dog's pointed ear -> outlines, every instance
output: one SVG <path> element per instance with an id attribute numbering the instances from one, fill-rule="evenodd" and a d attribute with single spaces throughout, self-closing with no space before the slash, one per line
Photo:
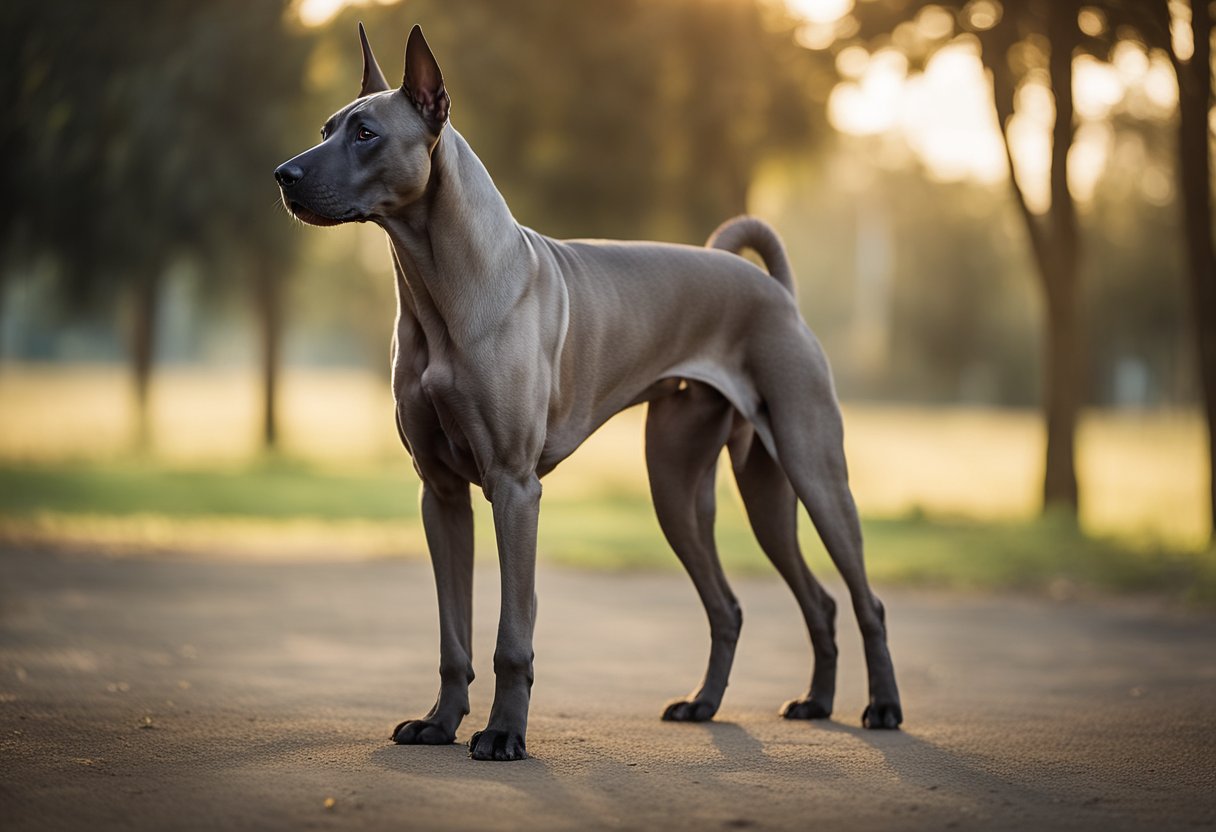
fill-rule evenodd
<path id="1" fill-rule="evenodd" d="M 450 98 L 445 88 L 441 71 L 427 43 L 419 26 L 414 25 L 407 42 L 404 77 L 402 90 L 419 111 L 433 132 L 438 134 L 448 119 L 450 110 Z"/>
<path id="2" fill-rule="evenodd" d="M 363 23 L 359 22 L 358 27 L 363 59 L 363 67 L 361 89 L 358 97 L 363 97 L 375 93 L 384 92 L 391 89 L 384 75 L 377 62 L 367 38 Z"/>

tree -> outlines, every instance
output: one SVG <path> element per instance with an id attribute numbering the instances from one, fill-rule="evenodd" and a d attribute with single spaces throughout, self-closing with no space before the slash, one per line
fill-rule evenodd
<path id="1" fill-rule="evenodd" d="M 172 210 L 153 213 L 159 170 L 145 160 L 168 145 L 170 118 L 139 118 L 132 105 L 145 112 L 159 109 L 161 98 L 148 85 L 157 67 L 141 64 L 142 71 L 98 71 L 102 68 L 134 69 L 134 59 L 120 56 L 139 55 L 139 36 L 156 37 L 156 27 L 140 30 L 141 16 L 131 4 L 115 3 L 112 8 L 79 3 L 52 10 L 43 4 L 20 2 L 9 6 L 13 26 L 4 26 L 5 52 L 15 58 L 14 78 L 19 82 L 15 117 L 8 122 L 6 143 L 16 148 L 11 203 L 21 209 L 5 217 L 5 225 L 19 227 L 27 254 L 49 252 L 61 265 L 65 278 L 63 287 L 69 306 L 115 305 L 114 298 L 125 289 L 132 295 L 131 355 L 137 412 L 144 414 L 159 281 L 171 238 L 148 222 L 149 214 L 163 221 L 174 221 Z M 146 421 L 141 418 L 137 434 L 146 437 Z"/>
<path id="2" fill-rule="evenodd" d="M 291 222 L 279 205 L 271 171 L 299 150 L 299 138 L 316 114 L 307 108 L 303 88 L 312 38 L 288 24 L 289 0 L 214 0 L 204 4 L 192 4 L 199 18 L 189 31 L 191 72 L 184 82 L 193 102 L 186 127 L 194 137 L 188 166 L 207 175 L 195 192 L 192 214 L 197 230 L 192 236 L 195 254 L 207 264 L 211 273 L 247 290 L 258 331 L 262 411 L 260 431 L 264 448 L 277 447 L 277 397 L 288 278 L 301 251 Z"/>
<path id="3" fill-rule="evenodd" d="M 1012 194 L 1023 219 L 1045 307 L 1043 410 L 1047 437 L 1043 486 L 1043 508 L 1063 510 L 1075 519 L 1079 502 L 1075 457 L 1076 424 L 1085 393 L 1083 342 L 1079 305 L 1082 252 L 1075 201 L 1068 185 L 1068 158 L 1076 128 L 1072 86 L 1074 54 L 1081 49 L 1095 53 L 1108 52 L 1110 34 L 1083 37 L 1077 22 L 1083 0 L 1028 0 L 1003 4 L 914 0 L 910 3 L 874 2 L 859 5 L 860 39 L 873 43 L 885 39 L 899 26 L 930 5 L 952 11 L 957 30 L 973 33 L 992 85 L 994 107 L 1004 144 Z M 1020 86 L 1043 69 L 1056 105 L 1051 133 L 1050 205 L 1042 216 L 1031 209 L 1017 174 L 1009 130 Z M 1046 67 L 1034 65 L 1041 50 L 1021 48 L 1033 43 L 1046 44 Z M 947 44 L 947 38 L 939 38 L 928 51 Z"/>
<path id="4" fill-rule="evenodd" d="M 155 4 L 124 0 L 103 4 L 72 2 L 55 6 L 20 0 L 4 8 L 3 51 L 16 59 L 16 117 L 0 129 L 0 145 L 21 163 L 5 167 L 8 204 L 22 206 L 19 212 L 0 214 L 0 242 L 12 251 L 15 228 L 21 228 L 31 250 L 50 253 L 62 264 L 64 296 L 77 307 L 109 304 L 124 294 L 128 300 L 130 357 L 138 417 L 137 442 L 147 444 L 147 402 L 157 336 L 157 315 L 165 271 L 177 258 L 192 257 L 208 267 L 208 288 L 233 283 L 256 263 L 253 284 L 263 333 L 267 402 L 264 435 L 273 444 L 273 394 L 281 316 L 283 261 L 295 252 L 283 243 L 290 226 L 271 206 L 274 192 L 268 172 L 283 158 L 304 74 L 304 39 L 287 28 L 287 0 L 193 2 L 169 0 Z"/>
<path id="5" fill-rule="evenodd" d="M 408 21 L 421 23 L 441 63 L 453 100 L 453 121 L 477 151 L 520 220 L 554 236 L 603 236 L 700 242 L 725 218 L 746 209 L 746 193 L 756 164 L 777 150 L 807 146 L 823 118 L 807 76 L 827 74 L 825 59 L 796 46 L 790 20 L 758 0 L 592 0 L 563 6 L 546 0 L 440 2 L 419 0 L 408 5 L 370 6 L 346 10 L 326 27 L 317 58 L 349 69 L 326 90 L 326 107 L 335 108 L 350 99 L 358 80 L 355 19 L 362 19 L 391 82 L 398 73 Z"/>
<path id="6" fill-rule="evenodd" d="M 1188 284 L 1200 395 L 1206 417 L 1209 471 L 1208 500 L 1212 539 L 1216 539 L 1216 248 L 1213 237 L 1210 116 L 1213 104 L 1211 37 L 1212 17 L 1210 1 L 1191 0 L 1186 7 L 1163 0 L 1148 3 L 1135 0 L 1105 0 L 1095 5 L 1106 14 L 1108 30 L 1134 33 L 1151 49 L 1160 49 L 1168 55 L 1178 83 L 1177 171 Z M 1175 23 L 1190 36 L 1174 40 L 1172 7 L 1189 11 L 1190 20 L 1180 17 Z"/>
<path id="7" fill-rule="evenodd" d="M 981 35 L 982 53 L 992 78 L 994 100 L 1006 152 L 1012 189 L 1025 222 L 1045 301 L 1047 318 L 1044 371 L 1044 400 L 1047 439 L 1043 493 L 1045 508 L 1064 507 L 1075 516 L 1078 506 L 1075 449 L 1076 425 L 1084 391 L 1081 327 L 1079 309 L 1079 271 L 1081 255 L 1076 207 L 1068 183 L 1068 155 L 1076 131 L 1072 87 L 1072 59 L 1079 40 L 1077 14 L 1079 3 L 1056 0 L 1036 16 L 1028 10 Z M 1042 221 L 1031 211 L 1017 179 L 1008 130 L 1015 108 L 1016 79 L 1009 65 L 1008 54 L 1014 29 L 1045 32 L 1050 42 L 1048 72 L 1055 105 L 1051 144 L 1050 207 Z"/>
<path id="8" fill-rule="evenodd" d="M 1210 133 L 1209 118 L 1213 103 L 1211 64 L 1212 21 L 1210 4 L 1204 0 L 1191 3 L 1193 55 L 1185 61 L 1170 44 L 1169 52 L 1179 83 L 1179 177 L 1183 198 L 1184 223 L 1200 385 L 1207 419 L 1209 474 L 1209 506 L 1212 523 L 1212 537 L 1216 539 L 1216 251 L 1213 246 Z"/>
<path id="9" fill-rule="evenodd" d="M 1207 427 L 1209 474 L 1209 508 L 1212 525 L 1211 537 L 1216 540 L 1216 249 L 1213 245 L 1213 220 L 1211 186 L 1211 142 L 1210 115 L 1213 104 L 1211 56 L 1212 20 L 1210 2 L 1194 0 L 1190 3 L 1190 28 L 1193 53 L 1189 57 L 1180 53 L 1170 35 L 1170 10 L 1168 0 L 1161 0 L 1146 11 L 1134 6 L 1130 9 L 1148 18 L 1142 28 L 1151 44 L 1166 50 L 1176 74 L 1179 90 L 1178 179 L 1182 200 L 1183 225 L 1199 380 Z"/>

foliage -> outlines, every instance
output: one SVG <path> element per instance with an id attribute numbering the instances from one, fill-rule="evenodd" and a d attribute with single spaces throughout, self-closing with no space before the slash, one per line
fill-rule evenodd
<path id="1" fill-rule="evenodd" d="M 872 47 L 893 43 L 913 62 L 921 64 L 961 32 L 977 43 L 991 83 L 996 116 L 1004 141 L 1011 191 L 1024 219 L 1026 234 L 1045 302 L 1044 407 L 1048 434 L 1044 486 L 1044 506 L 1068 506 L 1075 514 L 1078 500 L 1074 455 L 1075 425 L 1084 395 L 1079 280 L 1082 252 L 1076 204 L 1070 186 L 1068 166 L 1077 126 L 1074 105 L 1073 59 L 1081 51 L 1108 60 L 1117 41 L 1140 37 L 1134 26 L 1150 33 L 1150 42 L 1161 39 L 1169 16 L 1165 3 L 1129 5 L 1116 0 L 1105 5 L 1081 0 L 1028 0 L 1008 3 L 934 0 L 880 0 L 858 8 L 858 36 Z M 1031 81 L 1048 82 L 1054 101 L 1051 132 L 1050 203 L 1041 214 L 1032 209 L 1016 170 L 1009 130 L 1017 110 L 1017 93 Z M 945 24 L 925 26 L 924 22 L 940 17 Z"/>
<path id="2" fill-rule="evenodd" d="M 756 0 L 592 0 L 568 5 L 539 0 L 519 0 L 506 14 L 497 0 L 419 1 L 401 5 L 350 9 L 327 27 L 317 48 L 322 65 L 340 66 L 320 91 L 333 109 L 351 98 L 358 86 L 359 61 L 354 20 L 363 19 L 390 82 L 398 76 L 405 36 L 411 23 L 420 22 L 440 62 L 453 103 L 453 123 L 470 140 L 521 221 L 551 235 L 666 239 L 700 243 L 722 219 L 746 209 L 746 192 L 755 165 L 777 149 L 808 146 L 823 118 L 813 93 L 826 94 L 826 60 L 796 45 L 791 22 Z"/>
<path id="3" fill-rule="evenodd" d="M 49 4 L 21 0 L 6 7 L 0 49 L 16 59 L 6 78 L 16 80 L 15 115 L 0 132 L 0 146 L 12 146 L 20 173 L 11 177 L 9 198 L 23 209 L 0 214 L 0 243 L 23 244 L 26 255 L 47 254 L 62 268 L 65 305 L 112 307 L 116 300 L 129 298 L 130 354 L 140 419 L 137 443 L 146 445 L 148 387 L 156 347 L 163 275 L 173 262 L 187 257 L 205 264 L 212 282 L 256 285 L 266 361 L 266 441 L 273 442 L 274 376 L 277 362 L 280 274 L 293 248 L 283 244 L 288 225 L 271 209 L 269 173 L 281 158 L 282 130 L 298 102 L 306 49 L 286 25 L 287 0 L 240 0 L 87 3 Z"/>
<path id="4" fill-rule="evenodd" d="M 46 4 L 20 0 L 6 5 L 2 47 L 17 63 L 4 79 L 19 86 L 14 117 L 5 120 L 4 141 L 18 149 L 7 205 L 22 205 L 21 212 L 4 218 L 10 235 L 19 222 L 34 247 L 51 251 L 63 262 L 69 281 L 68 297 L 88 301 L 141 272 L 163 269 L 170 259 L 186 254 L 217 265 L 233 247 L 272 246 L 283 237 L 281 217 L 269 210 L 275 194 L 267 173 L 281 157 L 282 134 L 298 101 L 305 54 L 300 37 L 284 27 L 285 0 L 193 2 L 186 1 Z M 215 267 L 211 273 L 219 278 L 232 270 Z"/>
<path id="5" fill-rule="evenodd" d="M 33 255 L 31 233 L 38 230 L 38 247 L 80 263 L 62 296 L 96 318 L 109 317 L 123 280 L 169 255 L 203 258 L 200 284 L 186 296 L 191 320 L 211 335 L 250 299 L 227 300 L 250 280 L 250 250 L 292 271 L 287 310 L 288 351 L 295 360 L 382 363 L 393 301 L 383 243 L 373 227 L 318 233 L 295 227 L 279 212 L 267 169 L 313 142 L 319 121 L 354 95 L 360 70 L 354 19 L 364 18 L 385 71 L 397 78 L 408 25 L 420 20 L 440 57 L 455 99 L 454 121 L 482 156 L 521 221 L 558 236 L 618 236 L 699 242 L 720 219 L 741 209 L 740 186 L 754 186 L 759 166 L 792 182 L 791 158 L 809 159 L 821 175 L 797 181 L 797 201 L 815 200 L 816 212 L 761 209 L 780 222 L 803 282 L 803 309 L 833 358 L 842 394 L 907 400 L 1028 403 L 1038 396 L 1031 294 L 1005 292 L 1032 265 L 1007 197 L 975 184 L 945 186 L 919 179 L 914 169 L 886 171 L 866 196 L 888 211 L 896 238 L 896 304 L 889 312 L 894 359 L 879 378 L 853 371 L 854 195 L 842 190 L 837 169 L 856 164 L 826 132 L 822 105 L 836 80 L 831 54 L 799 47 L 779 4 L 736 0 L 593 0 L 577 4 L 467 0 L 367 6 L 348 10 L 319 30 L 302 32 L 277 2 L 67 4 L 64 14 L 21 0 L 0 9 L 8 69 L 0 77 L 15 117 L 0 124 L 0 152 L 21 162 L 0 169 L 8 199 L 0 209 L 0 237 L 8 258 Z M 1089 401 L 1110 402 L 1115 365 L 1129 357 L 1145 362 L 1152 380 L 1148 402 L 1187 400 L 1194 388 L 1179 358 L 1182 304 L 1169 281 L 1180 268 L 1172 206 L 1144 205 L 1126 168 L 1111 167 L 1083 224 Z M 877 45 L 905 38 L 921 4 L 868 0 L 855 8 Z M 1143 134 L 1154 164 L 1174 154 L 1167 123 L 1120 120 L 1117 131 Z M 25 319 L 39 334 L 24 353 L 55 351 L 66 326 L 51 308 Z M 178 347 L 195 359 L 234 358 L 219 335 Z M 122 137 L 142 111 L 140 150 L 126 149 Z M 76 222 L 67 204 L 105 206 Z M 1125 3 L 1127 14 L 1156 14 L 1154 4 Z M 912 48 L 914 65 L 945 39 Z M 1162 30 L 1145 25 L 1147 41 L 1159 46 Z M 102 160 L 112 157 L 115 170 L 101 181 Z M 878 156 L 862 145 L 849 154 Z"/>

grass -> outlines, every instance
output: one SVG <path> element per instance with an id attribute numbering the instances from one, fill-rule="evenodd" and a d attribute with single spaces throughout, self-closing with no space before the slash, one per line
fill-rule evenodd
<path id="1" fill-rule="evenodd" d="M 0 463 L 0 535 L 16 541 L 72 542 L 84 545 L 202 550 L 239 555 L 262 552 L 291 557 L 302 553 L 421 556 L 425 549 L 413 475 L 400 466 L 339 472 L 300 462 L 272 460 L 249 465 L 207 469 L 172 467 L 151 463 Z M 931 519 L 911 513 L 897 518 L 870 518 L 864 521 L 868 567 L 875 583 L 977 590 L 1010 589 L 1066 594 L 1091 588 L 1108 591 L 1162 593 L 1216 605 L 1216 553 L 1082 534 L 1071 522 L 1059 517 L 1017 522 Z M 558 493 L 542 507 L 539 551 L 541 559 L 565 565 L 601 569 L 680 569 L 660 533 L 646 493 L 617 486 L 594 493 Z M 732 574 L 771 574 L 771 569 L 753 538 L 732 486 L 724 476 L 720 487 L 717 539 L 723 563 Z M 810 524 L 804 520 L 800 536 L 813 571 L 829 577 L 835 573 Z M 474 500 L 479 557 L 493 558 L 493 532 L 487 503 Z"/>
<path id="2" fill-rule="evenodd" d="M 0 464 L 0 516 L 27 516 L 35 513 L 123 515 L 151 514 L 175 518 L 215 516 L 278 519 L 309 517 L 329 519 L 397 520 L 417 517 L 416 501 L 405 485 L 409 474 L 404 464 L 397 474 L 384 470 L 353 473 L 328 472 L 300 463 L 274 461 L 249 466 L 208 469 L 169 467 L 152 463 L 34 463 Z"/>
<path id="3" fill-rule="evenodd" d="M 126 380 L 119 368 L 0 366 L 0 542 L 67 543 L 119 552 L 142 548 L 247 556 L 422 555 L 426 549 L 417 507 L 417 481 L 397 440 L 386 378 L 363 372 L 288 369 L 282 387 L 282 451 L 273 458 L 257 454 L 257 378 L 243 370 L 163 370 L 152 391 L 152 450 L 136 456 L 128 452 L 132 421 Z M 1086 413 L 1078 435 L 1078 468 L 1082 494 L 1081 531 L 1062 519 L 1037 517 L 1043 438 L 1038 413 L 1015 410 L 845 405 L 846 447 L 854 493 L 863 510 L 869 570 L 876 582 L 983 589 L 1009 588 L 1067 593 L 1080 588 L 1165 592 L 1216 604 L 1216 553 L 1208 548 L 1202 423 L 1193 412 Z M 648 498 L 641 441 L 643 411 L 636 408 L 611 421 L 545 482 L 538 553 L 549 561 L 591 568 L 680 569 L 660 533 Z M 721 476 L 717 532 L 722 560 L 733 573 L 772 573 L 755 543 L 728 476 Z M 819 575 L 835 574 L 805 517 L 800 534 L 808 560 Z M 480 557 L 495 557 L 488 504 L 474 499 Z"/>

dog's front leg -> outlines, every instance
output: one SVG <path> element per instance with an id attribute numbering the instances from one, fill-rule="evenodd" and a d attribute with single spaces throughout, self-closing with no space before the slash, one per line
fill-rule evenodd
<path id="1" fill-rule="evenodd" d="M 535 581 L 536 541 L 541 485 L 534 472 L 521 476 L 501 475 L 486 479 L 486 492 L 492 504 L 501 571 L 501 606 L 494 665 L 496 679 L 495 696 L 487 728 L 473 735 L 469 745 L 471 757 L 480 760 L 518 760 L 527 758 L 525 740 L 530 694 L 533 678 L 533 632 L 536 610 Z"/>
<path id="2" fill-rule="evenodd" d="M 447 482 L 423 482 L 421 504 L 425 532 L 434 571 L 438 597 L 440 632 L 440 689 L 436 703 L 424 718 L 404 721 L 394 731 L 392 739 L 399 744 L 446 744 L 454 742 L 457 728 L 469 710 L 468 689 L 474 676 L 471 661 L 473 557 L 473 521 L 468 482 L 454 480 Z"/>

